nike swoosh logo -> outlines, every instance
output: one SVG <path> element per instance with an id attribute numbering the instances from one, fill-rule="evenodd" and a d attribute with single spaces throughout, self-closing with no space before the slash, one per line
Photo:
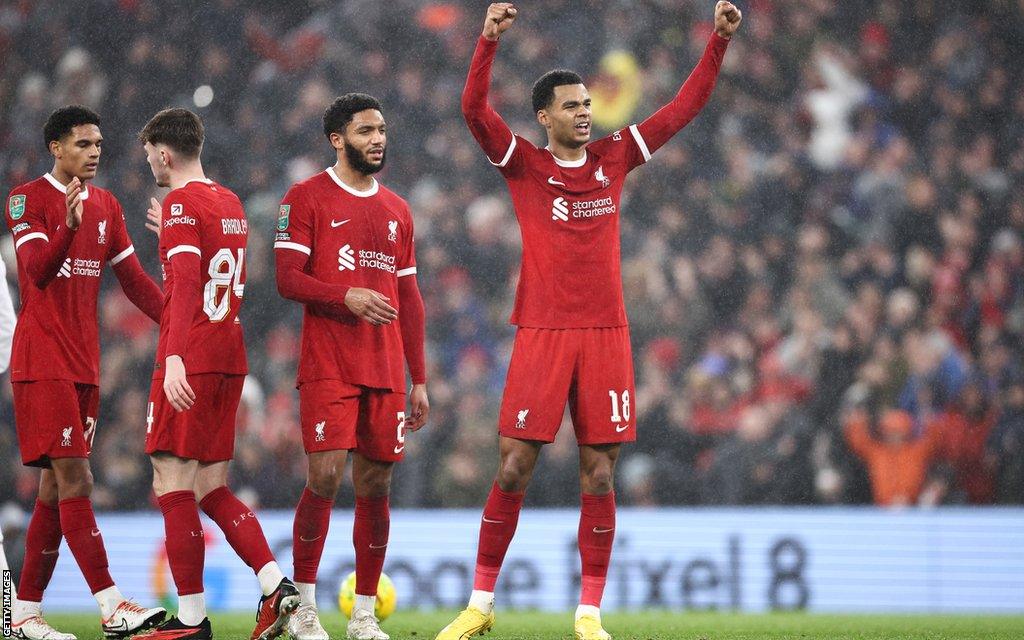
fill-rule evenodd
<path id="1" fill-rule="evenodd" d="M 351 221 L 351 219 L 345 219 L 347 220 L 337 221 L 332 220 L 331 224 L 332 228 L 336 228 L 341 226 Z"/>
<path id="2" fill-rule="evenodd" d="M 51 550 L 42 550 L 41 553 L 43 555 L 54 555 L 58 553 L 59 551 L 59 547 Z"/>
<path id="3" fill-rule="evenodd" d="M 597 534 L 608 533 L 614 531 L 614 528 L 601 529 L 598 527 L 594 527 L 593 529 L 593 533 Z"/>
<path id="4" fill-rule="evenodd" d="M 499 524 L 503 523 L 503 521 L 497 520 L 493 520 L 486 518 L 488 517 L 484 517 L 482 518 L 483 522 L 490 523 Z"/>
<path id="5" fill-rule="evenodd" d="M 616 432 L 620 433 L 624 431 L 630 427 L 627 423 L 626 425 L 620 426 L 616 426 Z"/>
<path id="6" fill-rule="evenodd" d="M 387 543 L 380 545 L 369 544 L 370 549 L 382 549 L 387 547 Z"/>
<path id="7" fill-rule="evenodd" d="M 318 536 L 308 539 L 300 535 L 300 541 L 305 542 L 313 542 L 323 537 L 322 535 Z"/>
<path id="8" fill-rule="evenodd" d="M 552 185 L 566 187 L 565 183 L 555 180 L 553 176 L 548 178 L 548 183 Z"/>
<path id="9" fill-rule="evenodd" d="M 394 449 L 394 453 L 396 454 L 401 453 L 404 449 L 404 445 L 402 446 L 396 446 Z"/>

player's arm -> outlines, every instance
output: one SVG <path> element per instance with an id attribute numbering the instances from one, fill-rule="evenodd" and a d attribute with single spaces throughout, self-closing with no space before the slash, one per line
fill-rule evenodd
<path id="1" fill-rule="evenodd" d="M 58 274 L 65 260 L 76 233 L 82 221 L 83 205 L 81 197 L 82 183 L 75 177 L 67 187 L 65 223 L 57 226 L 51 237 L 46 232 L 41 220 L 33 220 L 32 214 L 28 213 L 29 233 L 16 234 L 15 246 L 28 276 L 38 289 L 45 289 Z"/>
<path id="2" fill-rule="evenodd" d="M 645 161 L 658 149 L 696 117 L 708 101 L 715 86 L 722 61 L 730 39 L 737 29 L 742 18 L 741 11 L 730 2 L 720 1 L 715 8 L 714 20 L 715 28 L 701 58 L 674 98 L 655 113 L 638 125 L 630 128 Z"/>
<path id="3" fill-rule="evenodd" d="M 500 37 L 514 22 L 517 12 L 512 3 L 493 3 L 487 10 L 483 31 L 475 49 L 461 101 L 462 112 L 472 134 L 492 164 L 504 168 L 511 158 L 516 147 L 516 139 L 510 128 L 493 108 L 488 99 L 492 66 Z"/>
<path id="4" fill-rule="evenodd" d="M 195 394 L 188 383 L 184 359 L 187 349 L 189 330 L 196 313 L 202 307 L 201 256 L 197 247 L 184 245 L 180 245 L 167 252 L 173 276 L 173 291 L 169 304 L 167 341 L 165 354 L 164 391 L 173 408 L 179 412 L 187 410 L 195 403 Z"/>
<path id="5" fill-rule="evenodd" d="M 139 309 L 155 322 L 159 323 L 163 302 L 163 296 L 159 287 L 142 267 L 127 231 L 123 214 L 118 203 L 117 210 L 112 217 L 112 240 L 110 245 L 109 262 L 127 298 Z"/>
<path id="6" fill-rule="evenodd" d="M 193 406 L 196 396 L 187 381 L 187 372 L 184 360 L 187 353 L 189 335 L 193 320 L 202 309 L 203 301 L 203 290 L 201 270 L 202 245 L 197 215 L 190 216 L 190 203 L 180 194 L 172 193 L 163 204 L 162 216 L 164 220 L 172 217 L 172 211 L 176 211 L 183 221 L 164 230 L 161 236 L 161 244 L 169 264 L 173 286 L 168 304 L 167 333 L 166 337 L 163 387 L 165 394 L 173 408 L 179 412 L 187 410 Z"/>
<path id="7" fill-rule="evenodd" d="M 398 278 L 398 286 L 399 306 L 402 311 L 399 320 L 403 343 L 404 353 L 413 386 L 410 395 L 411 412 L 406 421 L 406 427 L 414 432 L 426 424 L 429 412 L 429 405 L 426 387 L 425 345 L 425 309 L 415 273 L 411 273 Z"/>

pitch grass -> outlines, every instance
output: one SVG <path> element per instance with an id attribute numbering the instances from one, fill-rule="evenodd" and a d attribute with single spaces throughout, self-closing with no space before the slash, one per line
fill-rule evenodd
<path id="1" fill-rule="evenodd" d="M 604 617 L 605 628 L 618 640 L 913 640 L 1018 640 L 1024 637 L 1024 616 L 840 616 L 809 614 L 776 614 L 754 615 L 652 611 L 637 613 L 607 613 Z M 483 640 L 569 640 L 573 638 L 571 613 L 559 614 L 499 611 L 495 628 Z M 438 631 L 453 618 L 456 612 L 398 612 L 381 626 L 395 640 L 432 640 Z M 219 613 L 211 616 L 215 639 L 220 640 L 247 640 L 254 623 L 254 615 L 247 613 Z M 46 618 L 60 630 L 75 633 L 80 640 L 100 640 L 99 619 L 93 615 L 48 613 Z M 345 639 L 345 619 L 335 611 L 323 613 L 322 621 L 333 639 Z"/>

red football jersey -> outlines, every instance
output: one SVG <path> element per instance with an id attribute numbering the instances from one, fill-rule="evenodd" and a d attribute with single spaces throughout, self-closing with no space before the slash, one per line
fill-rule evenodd
<path id="1" fill-rule="evenodd" d="M 17 256 L 21 306 L 12 345 L 11 380 L 17 382 L 41 380 L 67 380 L 93 385 L 99 384 L 99 344 L 97 306 L 101 275 L 106 264 L 114 265 L 133 253 L 134 249 L 127 232 L 121 206 L 111 192 L 89 184 L 82 192 L 83 218 L 57 276 L 41 290 L 28 275 L 21 250 L 27 243 L 46 242 L 66 223 L 66 187 L 48 173 L 42 177 L 13 189 L 8 199 L 6 219 L 14 238 Z"/>
<path id="2" fill-rule="evenodd" d="M 729 41 L 712 33 L 702 57 L 675 97 L 649 118 L 587 145 L 583 158 L 574 163 L 556 159 L 547 149 L 538 149 L 523 137 L 515 136 L 487 100 L 491 69 L 499 42 L 479 38 L 462 97 L 462 110 L 470 129 L 492 164 L 498 166 L 508 183 L 522 235 L 523 257 L 512 322 L 522 327 L 559 329 L 613 327 L 627 325 L 622 291 L 619 234 L 620 196 L 627 172 L 650 159 L 652 154 L 702 111 L 711 94 Z"/>
<path id="3" fill-rule="evenodd" d="M 165 301 L 161 321 L 154 378 L 162 378 L 169 333 L 171 300 L 176 295 L 196 295 L 192 292 L 176 292 L 170 260 L 179 253 L 186 252 L 199 256 L 202 288 L 202 307 L 197 306 L 189 328 L 183 360 L 188 374 L 212 373 L 247 374 L 247 362 L 242 329 L 239 314 L 245 285 L 245 255 L 248 225 L 241 202 L 232 191 L 212 181 L 194 180 L 168 194 L 163 203 L 162 226 L 159 251 L 164 280 Z"/>
<path id="4" fill-rule="evenodd" d="M 522 327 L 561 329 L 625 326 L 627 322 L 622 290 L 620 246 L 620 200 L 624 181 L 629 171 L 643 163 L 648 155 L 635 126 L 586 145 L 585 157 L 575 162 L 560 161 L 546 149 L 539 149 L 523 137 L 516 136 L 505 126 L 486 131 L 490 145 L 502 144 L 506 149 L 504 156 L 490 159 L 502 172 L 508 185 L 521 231 L 523 247 L 521 270 L 511 322 Z"/>
<path id="5" fill-rule="evenodd" d="M 416 273 L 412 218 L 407 202 L 375 181 L 367 191 L 358 191 L 341 181 L 331 168 L 292 186 L 282 201 L 274 248 L 297 251 L 309 256 L 306 268 L 308 274 L 322 282 L 373 289 L 390 298 L 389 304 L 399 310 L 398 278 Z M 404 353 L 399 321 L 377 327 L 348 313 L 343 314 L 305 305 L 298 383 L 326 379 L 334 379 L 353 384 L 402 392 L 405 386 Z"/>

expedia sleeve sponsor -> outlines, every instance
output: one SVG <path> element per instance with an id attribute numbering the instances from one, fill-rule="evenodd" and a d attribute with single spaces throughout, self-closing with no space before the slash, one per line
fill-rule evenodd
<path id="1" fill-rule="evenodd" d="M 189 225 L 193 226 L 197 225 L 197 219 L 193 217 L 184 215 L 171 217 L 164 221 L 163 225 L 165 229 L 178 225 Z"/>

